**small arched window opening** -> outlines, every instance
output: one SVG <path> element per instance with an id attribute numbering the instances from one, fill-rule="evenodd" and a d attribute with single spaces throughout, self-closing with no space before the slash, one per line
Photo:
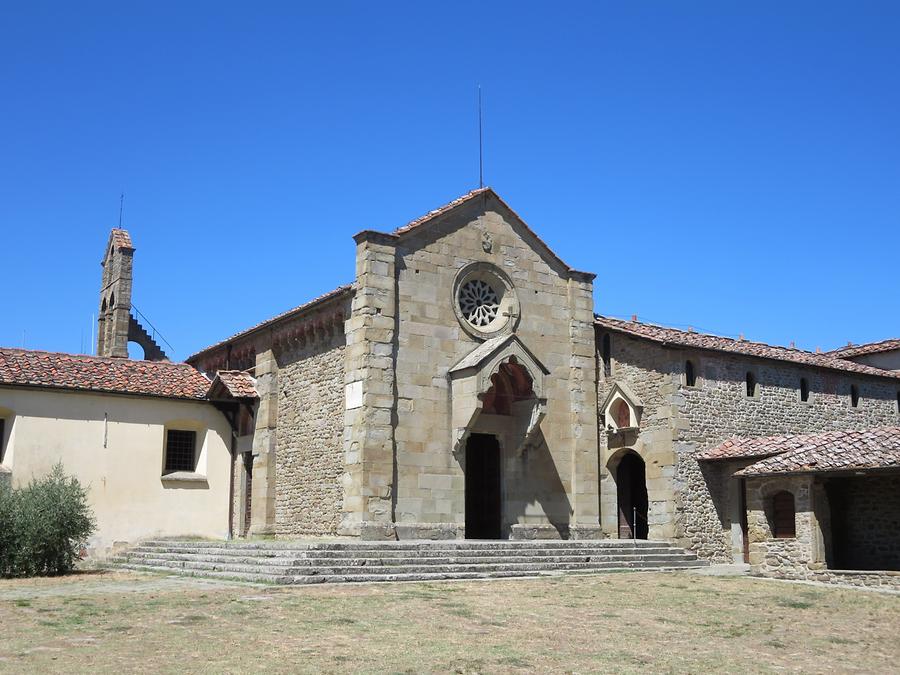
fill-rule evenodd
<path id="1" fill-rule="evenodd" d="M 806 378 L 800 378 L 800 400 L 803 402 L 808 402 L 809 398 L 809 387 L 808 382 Z"/>
<path id="2" fill-rule="evenodd" d="M 695 366 L 691 360 L 687 360 L 685 363 L 685 382 L 686 386 L 692 387 L 696 386 L 696 377 Z"/>
<path id="3" fill-rule="evenodd" d="M 859 391 L 857 385 L 851 385 L 850 392 L 851 406 L 854 408 L 858 407 L 859 401 Z"/>
<path id="4" fill-rule="evenodd" d="M 609 333 L 603 335 L 602 339 L 601 356 L 603 365 L 604 375 L 608 377 L 611 373 L 611 341 Z"/>
<path id="5" fill-rule="evenodd" d="M 795 503 L 793 494 L 786 491 L 780 491 L 773 496 L 772 501 L 772 533 L 774 538 L 793 538 L 796 536 L 795 513 Z"/>
<path id="6" fill-rule="evenodd" d="M 622 399 L 618 399 L 612 406 L 611 411 L 617 428 L 627 428 L 632 426 L 631 421 L 631 414 L 628 404 Z"/>
<path id="7" fill-rule="evenodd" d="M 110 297 L 109 308 L 112 309 L 115 307 L 115 297 L 114 292 L 113 292 Z"/>
<path id="8" fill-rule="evenodd" d="M 757 383 L 755 375 L 751 372 L 749 370 L 746 374 L 745 384 L 746 384 L 746 397 L 752 397 L 756 396 L 757 390 Z"/>
<path id="9" fill-rule="evenodd" d="M 105 313 L 107 309 L 107 303 L 106 298 L 103 298 L 101 306 L 101 312 L 103 312 Z"/>

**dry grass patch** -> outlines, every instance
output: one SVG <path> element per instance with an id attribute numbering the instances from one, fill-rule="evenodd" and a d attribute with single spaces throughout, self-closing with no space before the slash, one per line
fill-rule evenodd
<path id="1" fill-rule="evenodd" d="M 900 597 L 856 591 L 783 584 L 745 578 L 718 578 L 686 574 L 635 573 L 485 582 L 320 586 L 295 588 L 204 585 L 200 582 L 118 574 L 107 578 L 92 577 L 49 593 L 39 582 L 20 581 L 14 597 L 8 583 L 0 586 L 0 671 L 19 672 L 225 672 L 522 672 L 545 671 L 610 672 L 736 672 L 857 670 L 887 673 L 900 661 L 900 646 L 895 636 L 900 623 Z"/>

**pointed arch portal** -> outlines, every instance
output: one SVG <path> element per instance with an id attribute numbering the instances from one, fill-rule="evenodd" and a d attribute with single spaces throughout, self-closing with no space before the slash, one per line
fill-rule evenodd
<path id="1" fill-rule="evenodd" d="M 622 458 L 616 470 L 617 499 L 619 523 L 619 539 L 648 539 L 648 499 L 646 483 L 646 468 L 643 459 L 635 452 L 629 451 Z"/>

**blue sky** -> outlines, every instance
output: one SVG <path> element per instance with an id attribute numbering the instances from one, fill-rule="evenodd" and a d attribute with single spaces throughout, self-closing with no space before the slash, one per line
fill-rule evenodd
<path id="1" fill-rule="evenodd" d="M 478 186 L 476 84 L 484 91 L 486 179 L 571 266 L 596 272 L 596 311 L 783 344 L 825 348 L 900 335 L 898 253 L 900 242 L 900 4 L 895 2 L 465 3 L 28 3 L 4 3 L 0 11 L 0 217 L 4 298 L 0 344 L 30 347 L 66 351 L 89 349 L 90 316 L 96 311 L 101 256 L 109 229 L 117 223 L 120 191 L 126 192 L 125 223 L 137 245 L 134 303 L 174 346 L 178 358 L 353 279 L 353 233 L 366 227 L 391 229 Z"/>

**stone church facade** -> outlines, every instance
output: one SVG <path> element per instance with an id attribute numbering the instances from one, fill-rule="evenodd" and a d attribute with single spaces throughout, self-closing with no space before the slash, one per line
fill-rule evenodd
<path id="1" fill-rule="evenodd" d="M 739 439 L 890 428 L 900 426 L 900 372 L 889 368 L 899 347 L 888 341 L 878 354 L 814 353 L 597 316 L 593 311 L 593 274 L 569 268 L 496 193 L 488 188 L 475 191 L 391 233 L 364 231 L 356 235 L 356 279 L 350 284 L 194 354 L 187 361 L 209 376 L 221 370 L 244 370 L 255 378 L 258 402 L 248 411 L 239 444 L 248 451 L 235 465 L 234 532 L 283 536 L 340 535 L 374 539 L 449 538 L 647 538 L 674 541 L 714 561 L 764 559 L 765 545 L 753 539 L 752 512 L 754 478 L 737 475 L 767 455 L 730 456 L 720 448 Z M 896 488 L 895 465 L 858 467 L 858 472 L 877 471 L 888 491 Z M 878 436 L 890 444 L 900 431 Z"/>
<path id="2" fill-rule="evenodd" d="M 112 401 L 132 400 L 143 426 L 156 424 L 140 451 L 151 471 L 142 485 L 160 520 L 133 531 L 183 535 L 196 522 L 178 515 L 190 498 L 213 516 L 201 528 L 230 535 L 352 537 L 369 540 L 448 539 L 648 539 L 670 541 L 715 562 L 748 561 L 757 573 L 796 578 L 844 579 L 846 570 L 900 570 L 900 339 L 818 353 L 595 315 L 593 301 L 594 274 L 572 269 L 489 187 L 470 193 L 392 232 L 362 231 L 356 235 L 356 273 L 352 282 L 173 364 L 139 321 L 131 302 L 133 245 L 125 230 L 112 230 L 102 264 L 96 357 L 0 350 L 0 483 L 36 462 L 25 429 L 52 430 L 51 415 L 22 414 L 32 393 L 95 401 L 94 425 L 133 424 L 135 415 L 110 416 Z M 211 438 L 215 447 L 197 441 L 170 467 L 169 438 Z M 62 456 L 108 451 L 105 445 L 59 446 Z M 117 513 L 126 513 L 130 504 L 115 497 L 108 504 L 111 540 Z M 96 482 L 127 479 L 120 468 L 98 472 Z M 142 346 L 145 361 L 128 360 L 128 342 Z M 900 585 L 897 574 L 854 582 Z M 64 414 L 76 421 L 81 409 L 73 405 Z M 133 442 L 120 443 L 125 458 Z"/>

